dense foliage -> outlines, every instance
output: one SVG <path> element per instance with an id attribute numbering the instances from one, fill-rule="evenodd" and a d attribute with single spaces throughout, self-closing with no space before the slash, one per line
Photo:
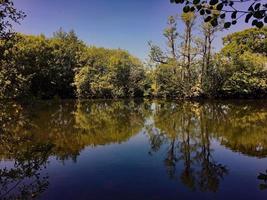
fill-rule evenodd
<path id="1" fill-rule="evenodd" d="M 64 98 L 129 98 L 146 96 L 164 98 L 187 98 L 210 97 L 214 98 L 229 97 L 260 97 L 267 96 L 267 45 L 267 28 L 257 29 L 249 29 L 226 36 L 223 40 L 224 46 L 220 52 L 215 54 L 212 51 L 212 43 L 216 29 L 207 24 L 201 26 L 203 38 L 196 38 L 192 29 L 196 26 L 195 17 L 192 13 L 181 16 L 185 26 L 184 33 L 178 33 L 177 28 L 176 17 L 170 17 L 164 35 L 167 40 L 167 49 L 166 53 L 159 47 L 150 43 L 150 67 L 145 67 L 142 62 L 124 50 L 99 48 L 87 45 L 78 39 L 74 31 L 66 32 L 59 30 L 50 39 L 41 34 L 37 36 L 17 34 L 11 38 L 0 41 L 0 99 L 41 98 L 45 99 L 57 97 Z"/>
<path id="2" fill-rule="evenodd" d="M 122 50 L 112 50 L 101 48 L 96 48 L 95 47 L 87 49 L 87 56 L 88 56 L 86 65 L 80 70 L 75 77 L 75 85 L 77 88 L 77 93 L 78 97 L 83 98 L 111 98 L 134 97 L 138 97 L 143 96 L 145 85 L 145 71 L 143 66 L 141 62 L 136 58 L 132 56 L 127 52 Z"/>
<path id="3" fill-rule="evenodd" d="M 145 72 L 142 63 L 136 58 L 132 56 L 127 52 L 122 50 L 112 50 L 87 46 L 81 41 L 77 37 L 73 31 L 67 33 L 59 29 L 52 38 L 47 38 L 43 35 L 35 36 L 24 35 L 18 34 L 10 40 L 1 40 L 1 50 L 0 54 L 1 58 L 0 67 L 0 98 L 22 98 L 27 97 L 50 98 L 57 96 L 63 98 L 71 98 L 77 96 L 81 98 L 95 98 L 106 97 L 110 98 L 117 97 L 127 97 L 142 96 L 144 91 L 145 83 Z"/>
<path id="4" fill-rule="evenodd" d="M 224 21 L 224 28 L 228 28 L 232 25 L 235 25 L 240 18 L 245 18 L 245 22 L 248 23 L 251 21 L 251 25 L 256 27 L 261 28 L 267 23 L 267 6 L 266 2 L 259 0 L 200 0 L 170 0 L 171 3 L 184 4 L 183 11 L 184 13 L 193 12 L 197 12 L 204 17 L 204 22 L 210 22 L 211 25 L 215 27 L 219 25 L 219 21 Z"/>
<path id="5" fill-rule="evenodd" d="M 267 95 L 267 46 L 267 26 L 261 29 L 253 28 L 231 34 L 223 38 L 224 48 L 218 53 L 213 53 L 213 42 L 216 32 L 221 29 L 217 27 L 215 28 L 206 22 L 200 26 L 201 32 L 201 37 L 196 37 L 192 29 L 196 26 L 195 17 L 193 13 L 182 14 L 182 21 L 184 24 L 185 28 L 183 33 L 177 31 L 177 22 L 178 18 L 174 17 L 169 18 L 168 25 L 164 32 L 164 36 L 167 42 L 167 51 L 165 52 L 159 47 L 150 42 L 150 59 L 153 66 L 152 73 L 152 91 L 153 95 L 158 97 L 181 98 L 210 97 L 214 98 L 245 97 L 262 97 Z"/>
<path id="6" fill-rule="evenodd" d="M 267 26 L 262 29 L 250 29 L 240 32 L 235 33 L 227 36 L 223 39 L 225 45 L 221 52 L 221 59 L 218 59 L 219 71 L 214 77 L 222 77 L 223 81 L 221 85 L 223 87 L 217 87 L 221 91 L 220 95 L 229 96 L 236 96 L 234 97 L 243 96 L 266 96 L 267 92 L 267 45 Z"/>
<path id="7" fill-rule="evenodd" d="M 49 39 L 42 35 L 36 36 L 29 36 L 18 34 L 10 40 L 1 40 L 1 47 L 2 50 L 1 55 L 0 86 L 1 84 L 0 95 L 3 98 L 16 98 L 25 97 L 31 95 L 43 98 L 50 98 L 57 95 L 61 97 L 74 97 L 74 90 L 72 84 L 75 72 L 76 69 L 82 66 L 82 57 L 83 49 L 87 47 L 80 41 L 79 41 L 74 32 L 65 33 L 59 30 L 54 37 Z"/>

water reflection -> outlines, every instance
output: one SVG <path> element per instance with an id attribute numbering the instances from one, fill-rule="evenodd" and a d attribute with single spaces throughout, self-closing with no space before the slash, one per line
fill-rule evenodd
<path id="1" fill-rule="evenodd" d="M 110 101 L 102 101 L 98 102 L 81 102 L 77 105 L 77 109 L 75 115 L 76 126 L 80 131 L 80 133 L 84 133 L 87 135 L 81 140 L 85 142 L 85 145 L 94 145 L 92 146 L 103 145 L 113 143 L 120 143 L 126 141 L 134 135 L 138 133 L 143 128 L 144 124 L 145 114 L 144 109 L 144 105 L 137 102 L 131 101 L 130 102 L 124 101 L 118 101 L 114 102 Z"/>
<path id="2" fill-rule="evenodd" d="M 267 188 L 267 169 L 265 173 L 259 173 L 258 177 L 257 177 L 261 182 L 259 186 L 260 190 L 266 190 Z"/>
<path id="3" fill-rule="evenodd" d="M 249 104 L 243 103 L 223 105 L 225 104 L 219 104 L 220 109 L 223 117 L 218 116 L 217 120 L 212 122 L 214 123 L 212 132 L 216 133 L 216 137 L 221 139 L 221 143 L 225 146 L 233 151 L 239 152 L 249 156 L 254 156 L 259 158 L 263 158 L 267 156 L 267 136 L 266 138 L 267 130 L 267 106 L 266 102 L 257 101 L 259 102 L 250 102 Z"/>
<path id="4" fill-rule="evenodd" d="M 206 103 L 196 102 L 179 103 L 163 101 L 138 101 L 129 100 L 125 101 L 94 101 L 76 102 L 72 101 L 56 102 L 39 102 L 33 105 L 24 105 L 14 102 L 0 104 L 1 108 L 0 117 L 0 161 L 0 199 L 23 199 L 39 197 L 45 190 L 49 190 L 49 175 L 46 169 L 52 157 L 63 163 L 67 160 L 72 160 L 75 164 L 82 150 L 88 147 L 95 148 L 108 145 L 126 143 L 134 136 L 145 133 L 149 143 L 149 155 L 153 157 L 159 155 L 163 156 L 160 165 L 164 167 L 170 180 L 180 182 L 192 191 L 211 192 L 216 192 L 220 190 L 221 184 L 225 177 L 231 176 L 231 169 L 223 161 L 214 156 L 217 148 L 214 142 L 218 143 L 223 147 L 250 157 L 261 158 L 267 158 L 267 106 L 262 102 L 210 102 Z M 259 173 L 260 189 L 267 189 L 267 182 L 266 173 Z"/>
<path id="5" fill-rule="evenodd" d="M 23 106 L 14 102 L 1 104 L 1 113 L 0 158 L 4 164 L 8 160 L 13 161 L 8 167 L 4 166 L 0 171 L 0 184 L 1 188 L 0 195 L 0 199 L 26 199 L 30 197 L 34 197 L 45 190 L 49 183 L 48 175 L 43 176 L 41 172 L 45 168 L 51 155 L 62 161 L 71 159 L 75 162 L 81 150 L 88 146 L 92 146 L 103 145 L 113 143 L 120 143 L 127 140 L 142 129 L 144 120 L 141 104 L 134 102 L 81 102 L 77 104 L 72 102 L 65 102 L 61 104 L 50 102 L 43 102 L 37 105 L 27 105 Z"/>
<path id="6" fill-rule="evenodd" d="M 212 135 L 208 128 L 205 112 L 206 112 L 205 108 L 196 103 L 185 103 L 180 105 L 172 103 L 160 103 L 155 107 L 153 128 L 149 132 L 150 143 L 153 151 L 155 152 L 160 149 L 160 146 L 164 144 L 167 148 L 164 164 L 165 164 L 169 177 L 173 179 L 179 178 L 183 184 L 193 190 L 199 189 L 202 191 L 211 191 L 215 192 L 218 190 L 220 181 L 228 172 L 227 167 L 220 163 L 218 163 L 213 159 L 211 145 Z M 184 169 L 176 173 L 177 166 L 176 168 L 177 163 L 182 163 Z"/>
<path id="7" fill-rule="evenodd" d="M 42 174 L 42 170 L 46 167 L 48 158 L 51 152 L 52 144 L 46 142 L 32 141 L 31 137 L 33 133 L 29 132 L 30 127 L 33 126 L 27 117 L 23 116 L 23 108 L 16 104 L 7 103 L 5 106 L 1 105 L 1 114 L 0 119 L 1 119 L 0 150 L 0 159 L 4 161 L 10 160 L 14 161 L 7 166 L 3 165 L 0 169 L 0 199 L 27 199 L 36 197 L 46 189 L 49 184 L 47 174 Z"/>

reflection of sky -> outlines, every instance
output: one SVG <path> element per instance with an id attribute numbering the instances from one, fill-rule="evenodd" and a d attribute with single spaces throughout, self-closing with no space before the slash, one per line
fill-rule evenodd
<path id="1" fill-rule="evenodd" d="M 49 36 L 60 27 L 66 30 L 73 29 L 77 32 L 78 36 L 89 44 L 114 48 L 121 48 L 126 49 L 135 55 L 143 59 L 147 58 L 148 49 L 147 42 L 151 40 L 160 45 L 164 45 L 164 40 L 162 32 L 166 25 L 166 21 L 169 15 L 174 15 L 181 12 L 181 5 L 170 4 L 170 0 L 81 0 L 14 0 L 16 7 L 24 10 L 28 15 L 26 19 L 22 22 L 21 26 L 16 26 L 16 30 L 28 34 L 36 34 L 43 33 Z M 230 31 L 226 31 L 219 33 L 214 45 L 218 51 L 221 46 L 221 37 Z M 235 26 L 231 31 L 239 30 L 250 27 L 242 22 Z M 177 25 L 182 28 L 182 24 L 180 23 Z M 196 28 L 196 33 L 200 32 Z M 243 7 L 238 5 L 238 8 Z"/>
<path id="2" fill-rule="evenodd" d="M 58 160 L 51 159 L 48 170 L 50 185 L 47 191 L 43 194 L 41 199 L 88 199 L 88 196 L 94 199 L 126 199 L 131 196 L 129 199 L 216 199 L 220 200 L 227 199 L 242 199 L 246 200 L 253 199 L 260 199 L 265 197 L 267 191 L 259 191 L 258 186 L 260 182 L 256 178 L 259 172 L 264 172 L 266 168 L 266 159 L 259 159 L 245 156 L 227 149 L 214 140 L 211 141 L 212 157 L 210 161 L 227 167 L 229 172 L 219 179 L 218 191 L 216 193 L 210 192 L 200 192 L 198 187 L 196 191 L 190 190 L 186 185 L 182 183 L 181 174 L 185 171 L 184 160 L 178 160 L 176 167 L 176 179 L 169 179 L 167 172 L 167 168 L 164 164 L 167 154 L 169 148 L 168 144 L 164 144 L 159 151 L 152 154 L 148 154 L 148 144 L 146 135 L 140 133 L 123 144 L 115 144 L 93 148 L 86 148 L 80 154 L 77 163 L 69 161 L 64 161 L 64 165 Z M 198 172 L 204 167 L 195 161 L 191 163 L 192 172 L 195 176 L 197 182 L 199 180 Z M 214 182 L 209 182 L 210 185 L 214 184 Z M 237 192 L 242 190 L 242 193 Z"/>
<path id="3" fill-rule="evenodd" d="M 4 199 L 1 192 L 10 190 L 3 187 L 6 182 L 12 189 L 7 195 L 13 195 L 25 182 L 29 187 L 31 180 L 39 179 L 28 173 L 30 168 L 41 174 L 41 178 L 48 175 L 48 186 L 38 199 L 99 199 L 103 200 L 134 199 L 198 199 L 214 199 L 218 200 L 233 199 L 249 200 L 254 199 L 266 199 L 267 190 L 259 191 L 259 185 L 265 182 L 257 179 L 260 172 L 265 174 L 267 159 L 266 154 L 261 158 L 254 156 L 258 153 L 254 148 L 260 144 L 265 145 L 266 122 L 267 105 L 266 100 L 260 101 L 230 101 L 203 103 L 179 103 L 163 101 L 160 103 L 147 101 L 143 104 L 121 101 L 114 103 L 107 101 L 91 101 L 78 105 L 76 101 L 50 102 L 42 102 L 29 106 L 22 106 L 19 121 L 7 124 L 6 131 L 14 127 L 14 134 L 19 142 L 9 142 L 5 134 L 13 136 L 9 131 L 4 133 L 3 141 L 0 145 L 0 170 L 0 199 Z M 85 129 L 78 124 L 77 115 L 81 117 L 89 128 Z M 13 112 L 5 112 L 4 118 L 18 119 L 11 116 Z M 40 147 L 44 144 L 49 144 L 51 151 Z M 48 155 L 48 163 L 38 165 Z M 1 173 L 5 167 L 12 170 L 7 173 Z M 92 120 L 96 124 L 104 125 L 102 129 L 92 124 Z M 112 137 L 105 137 L 110 133 L 117 133 Z M 227 171 L 221 173 L 222 166 Z M 14 109 L 20 105 L 12 104 Z M 21 124 L 16 129 L 14 124 Z M 9 109 L 2 105 L 5 111 Z M 19 165 L 14 165 L 15 159 Z M 172 161 L 173 165 L 165 161 Z M 99 116 L 95 113 L 104 113 Z M 146 125 L 142 128 L 144 120 Z M 106 116 L 113 111 L 112 115 Z"/>

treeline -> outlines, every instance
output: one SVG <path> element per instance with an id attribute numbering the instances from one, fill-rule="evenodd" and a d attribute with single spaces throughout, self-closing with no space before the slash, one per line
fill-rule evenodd
<path id="1" fill-rule="evenodd" d="M 60 30 L 51 38 L 47 38 L 43 35 L 36 36 L 17 34 L 10 39 L 1 41 L 1 60 L 0 83 L 1 86 L 0 93 L 1 98 L 21 98 L 33 96 L 43 98 L 51 98 L 56 95 L 57 95 L 63 98 L 75 96 L 73 82 L 76 71 L 83 66 L 85 62 L 84 58 L 84 54 L 86 47 L 84 43 L 79 40 L 73 31 L 66 33 Z"/>
<path id="2" fill-rule="evenodd" d="M 267 95 L 267 26 L 261 29 L 253 28 L 231 34 L 222 39 L 224 46 L 219 53 L 213 53 L 213 42 L 217 32 L 223 30 L 222 25 L 214 27 L 210 23 L 197 24 L 195 13 L 189 12 L 179 17 L 175 16 L 171 16 L 168 21 L 168 25 L 164 32 L 167 44 L 167 51 L 163 51 L 160 47 L 150 42 L 149 44 L 151 48 L 150 58 L 153 68 L 152 73 L 152 92 L 155 96 L 171 98 L 183 98 L 206 97 L 218 98 L 229 97 L 261 97 Z M 177 25 L 178 21 L 183 22 L 184 30 L 178 29 Z"/>
<path id="3" fill-rule="evenodd" d="M 87 46 L 85 43 L 78 39 L 74 31 L 66 32 L 59 30 L 52 38 L 48 38 L 43 35 L 33 36 L 17 34 L 11 40 L 2 40 L 0 51 L 1 58 L 0 65 L 0 98 L 23 98 L 27 97 L 50 98 L 57 96 L 61 98 L 71 98 L 75 97 L 84 98 L 116 98 L 142 96 L 145 90 L 145 71 L 142 63 L 136 58 L 132 56 L 126 51 L 118 49 L 114 50 L 92 47 Z"/>
<path id="4" fill-rule="evenodd" d="M 219 53 L 213 54 L 212 42 L 219 27 L 214 28 L 208 24 L 201 25 L 201 32 L 203 37 L 195 37 L 192 30 L 196 25 L 194 15 L 190 13 L 181 16 L 185 26 L 184 33 L 177 31 L 177 17 L 170 17 L 164 35 L 167 41 L 167 49 L 166 53 L 159 47 L 150 42 L 150 62 L 146 64 L 142 63 L 139 59 L 131 55 L 126 50 L 99 48 L 87 45 L 77 37 L 74 31 L 66 32 L 60 29 L 50 39 L 41 34 L 37 36 L 18 34 L 7 40 L 0 40 L 0 99 L 42 98 L 47 99 L 56 97 L 63 98 L 79 98 L 83 99 L 94 98 L 123 98 L 146 97 L 171 98 L 219 97 L 255 97 L 267 95 L 267 28 L 257 29 L 250 29 L 232 34 L 223 39 L 225 45 Z"/>

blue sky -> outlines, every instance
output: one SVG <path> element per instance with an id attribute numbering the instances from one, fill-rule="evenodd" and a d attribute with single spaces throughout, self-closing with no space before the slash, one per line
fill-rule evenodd
<path id="1" fill-rule="evenodd" d="M 61 27 L 67 31 L 73 28 L 78 36 L 89 45 L 101 46 L 111 48 L 120 48 L 128 50 L 129 52 L 143 60 L 147 57 L 149 49 L 146 42 L 151 41 L 164 47 L 165 41 L 162 35 L 163 30 L 166 26 L 168 16 L 181 13 L 182 6 L 171 4 L 169 0 L 14 0 L 15 6 L 20 9 L 26 12 L 27 16 L 20 25 L 15 25 L 15 30 L 27 34 L 38 34 L 42 33 L 48 36 L 50 36 Z M 223 33 L 219 33 L 214 43 L 216 51 L 221 48 L 221 36 L 231 33 L 225 30 Z M 231 32 L 247 28 L 249 26 L 242 23 L 231 29 Z M 178 23 L 178 27 L 182 34 L 183 27 L 182 23 Z M 194 33 L 198 34 L 197 26 Z"/>

